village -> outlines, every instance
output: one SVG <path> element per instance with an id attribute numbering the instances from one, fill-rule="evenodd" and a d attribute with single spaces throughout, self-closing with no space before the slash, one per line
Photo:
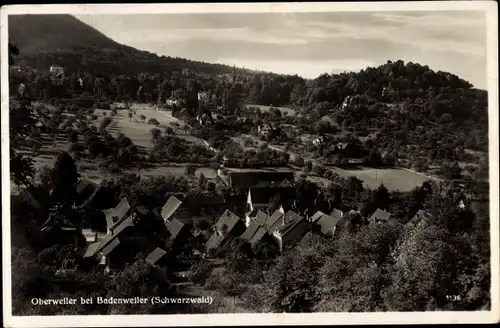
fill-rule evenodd
<path id="1" fill-rule="evenodd" d="M 15 150 L 11 168 L 11 209 L 13 260 L 21 269 L 36 265 L 47 286 L 44 296 L 75 291 L 89 297 L 212 297 L 219 302 L 216 307 L 155 307 L 139 310 L 151 313 L 255 312 L 352 311 L 379 305 L 364 291 L 353 292 L 341 279 L 360 285 L 373 274 L 377 278 L 371 283 L 388 309 L 410 308 L 396 296 L 402 292 L 406 275 L 419 279 L 410 257 L 420 264 L 443 253 L 468 270 L 486 256 L 475 245 L 472 262 L 460 262 L 463 254 L 474 243 L 481 245 L 488 202 L 488 158 L 480 131 L 475 131 L 466 147 L 452 120 L 428 95 L 413 95 L 423 90 L 405 90 L 395 82 L 380 84 L 364 93 L 345 88 L 330 89 L 297 84 L 296 77 L 285 77 L 227 67 L 224 73 L 204 73 L 185 68 L 159 77 L 151 75 L 102 77 L 56 64 L 34 69 L 26 65 L 11 65 L 11 143 Z M 83 313 L 132 313 L 138 309 L 108 307 L 80 309 Z M 373 70 L 375 75 L 400 67 L 418 70 L 409 64 L 389 62 Z M 20 310 L 39 314 L 42 310 L 25 305 L 29 294 L 22 292 L 16 304 Z M 482 95 L 470 90 L 471 106 L 481 107 Z M 466 288 L 484 283 L 484 269 Z M 348 296 L 348 307 L 338 302 L 335 290 Z M 366 305 L 358 304 L 350 293 L 366 295 Z M 266 94 L 266 79 L 277 79 L 273 91 Z M 287 92 L 290 100 L 272 103 L 280 92 Z M 420 113 L 433 109 L 439 124 Z M 435 230 L 448 248 L 431 241 Z M 448 284 L 446 290 L 457 290 L 463 286 Z M 378 285 L 384 285 L 388 293 L 380 293 Z M 450 76 L 435 79 L 446 84 Z M 433 89 L 438 100 L 442 89 Z M 470 303 L 481 296 L 470 294 Z M 331 101 L 320 100 L 330 92 Z M 389 275 L 392 269 L 400 275 Z"/>

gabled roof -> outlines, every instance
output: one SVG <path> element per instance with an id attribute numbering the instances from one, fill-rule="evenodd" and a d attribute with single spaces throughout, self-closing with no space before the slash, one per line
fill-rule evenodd
<path id="1" fill-rule="evenodd" d="M 175 240 L 183 228 L 184 226 L 184 224 L 180 221 L 174 218 L 175 219 L 165 221 L 165 224 L 170 234 L 169 240 Z"/>
<path id="2" fill-rule="evenodd" d="M 258 210 L 254 220 L 253 222 L 257 222 L 260 225 L 264 225 L 268 219 L 269 217 L 268 215 L 260 210 Z"/>
<path id="3" fill-rule="evenodd" d="M 95 242 L 93 243 L 88 245 L 88 246 L 85 252 L 84 257 L 85 258 L 91 257 L 95 255 L 97 252 L 100 246 L 101 242 Z"/>
<path id="4" fill-rule="evenodd" d="M 284 212 L 279 209 L 278 208 L 266 221 L 265 226 L 269 231 L 273 231 L 278 229 L 282 224 L 282 219 L 284 216 Z"/>
<path id="5" fill-rule="evenodd" d="M 123 230 L 128 227 L 134 226 L 133 220 L 132 216 L 129 216 L 118 225 L 114 229 L 110 231 L 111 233 L 109 234 L 99 242 L 94 243 L 90 245 L 86 252 L 85 257 L 94 256 L 97 252 L 102 251 L 106 248 L 106 252 L 111 252 L 119 244 L 118 237 Z"/>
<path id="6" fill-rule="evenodd" d="M 342 217 L 342 215 L 340 215 L 335 211 L 339 211 L 341 213 L 339 210 L 334 210 L 333 215 L 328 215 L 324 213 L 319 211 L 313 216 L 314 220 L 311 221 L 321 227 L 321 232 L 324 234 L 332 234 L 335 227 Z"/>
<path id="7" fill-rule="evenodd" d="M 155 249 L 147 256 L 146 261 L 151 264 L 153 265 L 157 263 L 166 253 L 166 251 L 158 247 Z"/>
<path id="8" fill-rule="evenodd" d="M 89 203 L 102 187 L 101 185 L 86 179 L 80 179 L 75 186 L 77 195 L 77 206 L 83 207 Z"/>
<path id="9" fill-rule="evenodd" d="M 120 202 L 114 209 L 107 213 L 106 218 L 107 224 L 110 229 L 112 229 L 117 225 L 123 220 L 125 219 L 131 207 L 127 200 L 124 196 Z M 115 221 L 113 220 L 116 216 L 117 220 Z"/>
<path id="10" fill-rule="evenodd" d="M 284 224 L 283 226 L 279 228 L 279 233 L 283 236 L 287 234 L 293 230 L 297 224 L 301 222 L 305 218 L 292 211 L 288 211 L 284 216 Z"/>
<path id="11" fill-rule="evenodd" d="M 162 217 L 165 221 L 170 219 L 170 218 L 180 206 L 181 206 L 182 202 L 174 196 L 171 196 L 167 201 L 163 207 L 161 213 Z"/>
<path id="12" fill-rule="evenodd" d="M 409 222 L 409 224 L 417 225 L 420 221 L 424 220 L 428 220 L 433 218 L 433 216 L 432 214 L 428 212 L 423 210 L 419 210 L 413 217 Z"/>
<path id="13" fill-rule="evenodd" d="M 259 227 L 257 231 L 254 234 L 249 241 L 249 243 L 253 246 L 261 241 L 263 238 L 268 232 L 265 228 L 261 227 Z"/>
<path id="14" fill-rule="evenodd" d="M 369 221 L 381 221 L 385 222 L 389 220 L 392 215 L 392 214 L 383 210 L 379 208 L 377 208 L 377 210 L 370 216 Z"/>
<path id="15" fill-rule="evenodd" d="M 296 199 L 296 188 L 292 187 L 250 187 L 249 191 L 251 198 L 253 204 L 269 204 L 273 197 L 280 196 L 280 200 L 284 202 Z"/>
<path id="16" fill-rule="evenodd" d="M 103 255 L 106 256 L 114 250 L 120 243 L 119 239 L 115 238 L 111 240 L 106 246 L 102 248 Z"/>
<path id="17" fill-rule="evenodd" d="M 229 210 L 226 210 L 216 223 L 215 226 L 216 231 L 212 235 L 208 241 L 206 245 L 206 249 L 211 249 L 219 247 L 225 239 L 231 232 L 237 224 L 241 219 Z M 223 230 L 223 226 L 226 226 L 227 228 L 225 232 Z"/>

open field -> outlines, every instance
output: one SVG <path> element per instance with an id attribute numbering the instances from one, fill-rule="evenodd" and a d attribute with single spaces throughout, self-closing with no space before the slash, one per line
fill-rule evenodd
<path id="1" fill-rule="evenodd" d="M 282 113 L 284 115 L 288 115 L 292 116 L 296 115 L 296 111 L 290 108 L 285 107 L 281 107 L 273 106 L 271 107 L 279 109 Z M 248 107 L 256 107 L 260 108 L 261 111 L 265 111 L 266 112 L 270 110 L 271 106 L 246 104 L 245 106 Z"/>
<path id="2" fill-rule="evenodd" d="M 353 170 L 348 170 L 336 167 L 328 167 L 341 176 L 347 177 L 354 176 L 363 181 L 365 186 L 372 189 L 378 188 L 383 183 L 387 189 L 394 191 L 398 190 L 402 192 L 412 191 L 416 187 L 421 185 L 426 181 L 435 179 L 416 172 L 414 172 L 400 168 L 390 168 L 378 169 L 365 167 Z"/>

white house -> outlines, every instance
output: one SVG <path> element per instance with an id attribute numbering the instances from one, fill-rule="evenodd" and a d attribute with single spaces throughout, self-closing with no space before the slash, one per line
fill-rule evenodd
<path id="1" fill-rule="evenodd" d="M 52 73 L 56 75 L 63 74 L 64 74 L 64 68 L 61 66 L 53 65 L 51 66 L 50 67 L 50 73 Z"/>

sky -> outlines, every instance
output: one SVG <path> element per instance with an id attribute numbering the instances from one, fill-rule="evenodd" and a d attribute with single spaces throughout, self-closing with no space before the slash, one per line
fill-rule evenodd
<path id="1" fill-rule="evenodd" d="M 262 13 L 141 14 L 131 15 L 89 15 L 76 17 L 116 41 L 120 43 L 161 55 L 177 57 L 287 74 L 297 74 L 305 78 L 315 78 L 324 73 L 336 73 L 344 71 L 358 71 L 369 66 L 378 66 L 390 60 L 400 60 L 428 65 L 431 69 L 451 72 L 471 82 L 478 88 L 486 88 L 486 14 L 480 11 L 378 12 L 367 12 Z"/>

